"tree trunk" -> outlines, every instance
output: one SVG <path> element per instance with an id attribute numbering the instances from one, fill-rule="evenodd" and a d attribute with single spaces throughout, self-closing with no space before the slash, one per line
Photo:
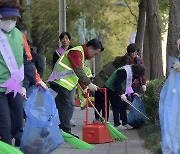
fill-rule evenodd
<path id="1" fill-rule="evenodd" d="M 145 32 L 144 38 L 143 49 L 143 59 L 145 67 L 145 72 L 147 79 L 150 79 L 150 58 L 148 57 L 150 57 L 149 42 L 149 37 L 147 25 L 146 23 Z"/>
<path id="2" fill-rule="evenodd" d="M 100 72 L 101 66 L 100 68 L 101 62 L 100 64 L 101 58 L 101 54 L 100 52 L 97 56 L 96 54 L 95 61 L 95 70 L 94 75 L 96 75 Z"/>
<path id="3" fill-rule="evenodd" d="M 170 0 L 170 4 L 169 19 L 168 31 L 167 46 L 167 59 L 168 57 L 169 56 L 177 56 L 177 41 L 180 35 L 180 10 L 179 12 L 180 6 L 180 0 Z"/>
<path id="4" fill-rule="evenodd" d="M 163 77 L 163 68 L 162 55 L 161 38 L 161 32 L 160 27 L 159 14 L 158 10 L 159 6 L 158 5 L 158 1 L 156 0 L 147 0 L 147 20 L 149 36 L 149 41 L 150 59 L 150 79 L 154 79 Z"/>
<path id="5" fill-rule="evenodd" d="M 139 15 L 138 22 L 137 33 L 135 42 L 137 45 L 140 51 L 139 56 L 140 54 L 143 58 L 143 49 L 142 51 L 143 47 L 143 43 L 145 30 L 146 20 L 146 0 L 141 0 L 139 6 Z"/>

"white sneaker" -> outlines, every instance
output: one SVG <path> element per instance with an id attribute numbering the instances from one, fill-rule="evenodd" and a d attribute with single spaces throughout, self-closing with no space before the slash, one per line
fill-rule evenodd
<path id="1" fill-rule="evenodd" d="M 133 127 L 128 124 L 124 125 L 122 125 L 128 129 L 133 129 Z"/>
<path id="2" fill-rule="evenodd" d="M 124 125 L 118 125 L 120 126 L 116 126 L 114 127 L 118 130 L 126 130 L 128 128 L 123 126 Z"/>

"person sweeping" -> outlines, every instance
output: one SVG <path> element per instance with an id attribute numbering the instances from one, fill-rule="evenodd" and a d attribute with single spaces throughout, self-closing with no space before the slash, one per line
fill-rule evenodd
<path id="1" fill-rule="evenodd" d="M 97 86 L 91 82 L 92 81 L 88 78 L 83 69 L 85 64 L 85 60 L 87 59 L 91 59 L 92 58 L 99 53 L 104 50 L 104 49 L 100 41 L 96 39 L 89 40 L 86 44 L 75 47 L 65 52 L 65 53 L 56 63 L 52 73 L 47 81 L 51 81 L 51 88 L 57 92 L 58 94 L 55 99 L 56 101 L 57 109 L 58 107 L 60 122 L 61 120 L 60 128 L 64 131 L 71 134 L 71 130 L 70 121 L 72 117 L 73 111 L 74 100 L 76 87 L 78 80 L 82 80 L 83 84 L 89 87 L 90 91 L 95 91 L 97 90 Z"/>
<path id="2" fill-rule="evenodd" d="M 110 101 L 112 107 L 114 122 L 114 126 L 119 130 L 132 129 L 133 127 L 128 124 L 127 123 L 127 115 L 126 110 L 127 102 L 126 104 L 127 99 L 127 95 L 129 95 L 133 93 L 137 95 L 139 95 L 133 92 L 132 85 L 133 81 L 140 76 L 144 75 L 145 71 L 144 67 L 138 64 L 134 64 L 136 65 L 126 65 L 117 69 L 117 70 L 113 72 L 113 73 L 107 81 L 106 80 L 105 86 L 107 89 L 108 100 Z M 122 120 L 122 123 L 119 121 Z"/>

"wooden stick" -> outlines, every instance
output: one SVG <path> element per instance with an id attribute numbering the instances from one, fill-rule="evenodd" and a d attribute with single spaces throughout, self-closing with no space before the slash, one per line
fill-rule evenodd
<path id="1" fill-rule="evenodd" d="M 97 113 L 99 117 L 104 119 L 100 113 L 98 111 L 88 96 L 87 98 L 88 100 L 91 105 L 94 109 L 96 113 Z M 80 88 L 83 93 L 84 95 L 85 93 L 84 91 L 78 82 L 78 87 Z"/>

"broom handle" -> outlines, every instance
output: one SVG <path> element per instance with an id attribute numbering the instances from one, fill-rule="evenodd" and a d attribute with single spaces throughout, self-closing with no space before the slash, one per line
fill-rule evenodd
<path id="1" fill-rule="evenodd" d="M 88 100 L 91 105 L 100 118 L 103 118 L 104 119 L 102 116 L 98 111 L 88 96 L 87 98 Z M 83 89 L 82 88 L 78 82 L 78 87 L 80 88 L 83 93 L 84 94 L 85 94 Z"/>
<path id="2" fill-rule="evenodd" d="M 133 105 L 132 104 L 129 100 L 124 101 L 129 104 L 131 106 L 142 115 L 149 120 L 151 119 L 149 118 L 143 113 L 139 110 Z"/>

